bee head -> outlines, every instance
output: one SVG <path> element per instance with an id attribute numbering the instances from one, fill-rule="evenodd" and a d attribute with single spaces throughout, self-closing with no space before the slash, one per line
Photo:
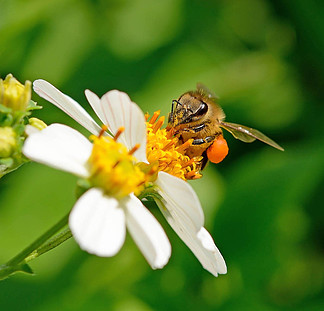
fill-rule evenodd
<path id="1" fill-rule="evenodd" d="M 200 120 L 204 116 L 205 116 L 208 110 L 208 106 L 206 102 L 201 98 L 200 98 L 191 92 L 188 92 L 180 96 L 178 100 L 172 100 L 172 107 L 171 112 L 169 115 L 169 123 L 173 126 L 180 125 Z"/>

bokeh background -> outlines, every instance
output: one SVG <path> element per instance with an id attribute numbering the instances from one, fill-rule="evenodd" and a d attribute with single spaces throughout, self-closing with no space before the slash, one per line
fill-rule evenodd
<path id="1" fill-rule="evenodd" d="M 160 0 L 92 0 L 0 0 L 0 74 L 3 79 L 7 73 L 12 73 L 21 81 L 44 78 L 75 99 L 90 111 L 83 92 L 87 87 L 101 96 L 113 87 L 125 91 L 143 110 L 151 113 L 160 108 L 165 115 L 169 112 L 171 101 L 187 90 L 194 89 L 197 82 L 202 82 L 218 95 L 229 121 L 248 125 L 265 132 L 287 150 L 280 152 L 259 142 L 245 144 L 225 134 L 231 152 L 221 164 L 207 166 L 202 179 L 191 183 L 200 197 L 206 216 L 206 226 L 212 234 L 228 265 L 228 274 L 215 278 L 204 270 L 193 255 L 172 231 L 153 205 L 152 210 L 164 227 L 172 243 L 173 251 L 170 262 L 163 270 L 152 271 L 130 237 L 118 255 L 113 258 L 100 258 L 83 253 L 72 239 L 31 263 L 37 276 L 16 275 L 0 283 L 0 310 L 123 310 L 138 311 L 161 310 L 324 310 L 324 298 L 322 294 L 324 278 L 323 251 L 324 140 L 324 82 L 324 2 L 312 0 L 279 1 L 261 0 Z M 42 233 L 70 210 L 75 200 L 75 177 L 35 163 L 30 163 L 0 180 L 0 263 L 5 262 Z M 55 107 L 33 94 L 33 99 L 45 108 L 34 115 L 48 123 L 63 122 L 83 131 L 80 126 Z"/>

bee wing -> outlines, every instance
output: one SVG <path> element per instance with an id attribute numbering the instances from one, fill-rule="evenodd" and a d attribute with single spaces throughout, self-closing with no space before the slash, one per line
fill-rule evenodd
<path id="1" fill-rule="evenodd" d="M 216 102 L 219 98 L 219 97 L 209 90 L 205 85 L 201 83 L 197 83 L 197 88 L 198 92 L 206 96 Z"/>
<path id="2" fill-rule="evenodd" d="M 255 129 L 251 128 L 238 124 L 219 121 L 220 126 L 230 132 L 235 138 L 240 140 L 244 142 L 250 143 L 256 140 L 256 139 L 261 141 L 279 150 L 284 151 L 284 149 L 279 145 L 271 139 L 259 131 Z"/>

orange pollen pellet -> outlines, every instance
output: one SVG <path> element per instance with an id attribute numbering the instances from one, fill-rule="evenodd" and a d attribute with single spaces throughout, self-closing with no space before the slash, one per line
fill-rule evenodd
<path id="1" fill-rule="evenodd" d="M 117 141 L 118 137 L 124 132 L 125 128 L 124 127 L 120 127 L 114 137 L 114 141 Z"/>
<path id="2" fill-rule="evenodd" d="M 135 144 L 135 146 L 127 153 L 130 155 L 131 155 L 139 149 L 140 145 L 141 144 Z"/>
<path id="3" fill-rule="evenodd" d="M 159 110 L 155 112 L 154 113 L 150 121 L 148 122 L 151 124 L 155 123 L 155 122 L 159 116 L 160 114 L 160 110 Z"/>
<path id="4" fill-rule="evenodd" d="M 108 129 L 109 128 L 105 125 L 102 125 L 101 127 L 101 131 L 99 133 L 98 137 L 100 138 Z"/>
<path id="5" fill-rule="evenodd" d="M 160 129 L 164 122 L 165 118 L 163 115 L 162 117 L 160 117 L 158 121 L 156 123 L 153 128 L 153 133 L 155 134 L 157 131 L 158 130 Z"/>
<path id="6" fill-rule="evenodd" d="M 179 152 L 185 151 L 188 147 L 190 147 L 193 141 L 193 139 L 190 139 L 188 140 L 177 148 L 176 150 Z"/>

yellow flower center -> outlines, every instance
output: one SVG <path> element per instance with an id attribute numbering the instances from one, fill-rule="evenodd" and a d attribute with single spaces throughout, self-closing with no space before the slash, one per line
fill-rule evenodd
<path id="1" fill-rule="evenodd" d="M 164 122 L 164 117 L 159 117 L 160 111 L 154 113 L 151 119 L 146 122 L 147 128 L 147 142 L 146 153 L 149 164 L 142 162 L 136 163 L 133 153 L 140 147 L 136 144 L 129 152 L 123 144 L 117 142 L 119 135 L 123 132 L 123 128 L 119 129 L 114 138 L 103 136 L 103 132 L 108 128 L 104 126 L 98 137 L 93 135 L 89 138 L 93 141 L 93 146 L 91 155 L 88 161 L 90 172 L 90 176 L 89 180 L 92 186 L 102 188 L 106 194 L 120 199 L 132 193 L 139 194 L 157 178 L 157 171 L 163 171 L 184 180 L 200 178 L 202 176 L 199 172 L 198 165 L 202 158 L 200 157 L 190 158 L 185 155 L 185 150 L 191 145 L 192 139 L 183 144 L 180 143 L 171 130 L 161 128 Z M 146 114 L 146 121 L 150 117 Z"/>
<path id="2" fill-rule="evenodd" d="M 13 74 L 8 74 L 4 80 L 0 79 L 0 104 L 7 107 L 12 109 L 15 111 L 25 111 L 29 102 L 31 98 L 31 82 L 26 80 L 25 85 L 22 84 L 11 75 Z"/>
<path id="3" fill-rule="evenodd" d="M 102 136 L 103 131 L 98 137 L 94 135 L 90 137 L 93 141 L 93 146 L 92 153 L 89 159 L 89 165 L 91 176 L 89 180 L 92 186 L 102 188 L 107 194 L 120 199 L 132 193 L 139 194 L 144 188 L 147 179 L 145 174 L 138 166 L 134 165 L 135 159 L 132 155 L 138 148 L 137 144 L 132 150 L 128 151 L 124 145 L 116 141 L 123 129 L 120 129 L 115 136 L 115 138 L 111 138 L 106 136 Z"/>
<path id="4" fill-rule="evenodd" d="M 182 144 L 173 135 L 172 130 L 160 129 L 164 122 L 164 116 L 159 118 L 160 111 L 158 111 L 153 114 L 152 118 L 148 121 L 150 115 L 146 114 L 147 134 L 147 148 L 146 150 L 148 162 L 152 164 L 157 162 L 158 166 L 158 170 L 166 172 L 184 180 L 191 179 L 196 179 L 202 176 L 199 172 L 197 165 L 201 160 L 201 157 L 190 158 L 185 155 L 185 151 L 191 144 L 193 140 L 188 140 L 186 143 Z"/>

